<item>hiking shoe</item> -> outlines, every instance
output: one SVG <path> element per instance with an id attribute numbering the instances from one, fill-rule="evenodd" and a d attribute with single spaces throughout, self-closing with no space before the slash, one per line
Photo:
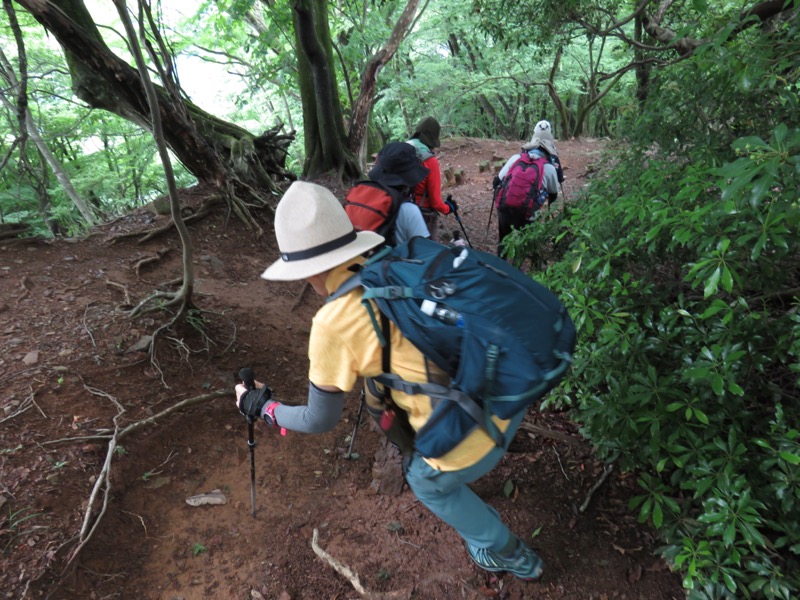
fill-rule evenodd
<path id="1" fill-rule="evenodd" d="M 468 543 L 467 548 L 469 555 L 476 564 L 483 569 L 492 572 L 508 572 L 520 579 L 530 581 L 539 579 L 542 574 L 544 564 L 542 560 L 535 552 L 518 539 L 517 549 L 509 556 L 501 555 L 497 552 L 484 548 L 477 548 Z"/>

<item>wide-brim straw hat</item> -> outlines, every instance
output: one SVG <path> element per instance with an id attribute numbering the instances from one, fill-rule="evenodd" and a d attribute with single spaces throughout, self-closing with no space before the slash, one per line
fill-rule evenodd
<path id="1" fill-rule="evenodd" d="M 327 188 L 308 182 L 295 181 L 287 190 L 277 206 L 274 223 L 276 237 L 281 256 L 262 273 L 261 277 L 268 280 L 290 281 L 308 278 L 338 266 L 368 251 L 384 241 L 383 236 L 371 231 L 356 231 L 340 202 Z"/>

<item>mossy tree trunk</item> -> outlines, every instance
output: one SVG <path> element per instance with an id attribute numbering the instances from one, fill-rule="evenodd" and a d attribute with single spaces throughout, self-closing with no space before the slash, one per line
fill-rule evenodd
<path id="1" fill-rule="evenodd" d="M 348 149 L 348 142 L 335 74 L 326 0 L 295 0 L 293 14 L 295 36 L 297 45 L 299 81 L 303 110 L 305 151 L 306 159 L 303 171 L 304 177 L 313 178 L 326 173 L 334 172 L 340 179 L 355 179 L 362 176 L 356 155 Z"/>

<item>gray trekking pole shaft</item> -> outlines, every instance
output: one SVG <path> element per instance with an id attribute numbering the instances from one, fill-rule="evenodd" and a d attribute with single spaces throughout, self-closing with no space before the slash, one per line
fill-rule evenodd
<path id="1" fill-rule="evenodd" d="M 360 395 L 360 402 L 352 434 L 346 458 L 349 459 L 351 458 L 352 452 L 357 431 L 359 426 L 362 413 L 365 402 L 365 393 L 363 388 Z"/>
<path id="2" fill-rule="evenodd" d="M 454 215 L 461 228 L 462 232 L 463 232 L 468 245 L 471 247 L 473 247 L 469 239 L 468 235 L 462 222 L 460 217 L 457 212 Z"/>
<path id="3" fill-rule="evenodd" d="M 470 241 L 467 233 L 459 215 L 457 211 L 453 211 L 453 214 L 459 224 L 462 231 L 464 233 L 465 239 L 467 243 L 470 247 L 473 247 Z M 452 198 L 452 196 L 448 196 L 448 200 Z"/>
<path id="4" fill-rule="evenodd" d="M 251 481 L 251 496 L 252 516 L 256 517 L 255 481 L 255 461 L 254 452 L 256 444 L 254 437 L 254 424 L 255 420 L 251 417 L 247 415 L 248 431 L 248 446 L 250 451 Z M 239 376 L 247 390 L 255 390 L 255 377 L 251 368 L 244 368 L 240 371 Z"/>

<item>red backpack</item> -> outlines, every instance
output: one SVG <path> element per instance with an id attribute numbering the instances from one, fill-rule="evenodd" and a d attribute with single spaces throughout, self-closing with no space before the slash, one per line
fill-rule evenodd
<path id="1" fill-rule="evenodd" d="M 546 157 L 532 158 L 527 152 L 523 152 L 520 157 L 512 166 L 495 193 L 495 205 L 498 210 L 505 208 L 524 209 L 526 218 L 530 218 L 534 211 L 542 207 L 547 199 L 547 193 L 544 189 L 544 167 L 549 161 Z"/>
<path id="2" fill-rule="evenodd" d="M 399 192 L 383 186 L 377 182 L 369 180 L 357 182 L 348 192 L 345 199 L 344 208 L 354 227 L 358 231 L 373 231 L 383 236 L 390 245 L 394 245 L 394 229 L 400 204 L 403 200 Z"/>

